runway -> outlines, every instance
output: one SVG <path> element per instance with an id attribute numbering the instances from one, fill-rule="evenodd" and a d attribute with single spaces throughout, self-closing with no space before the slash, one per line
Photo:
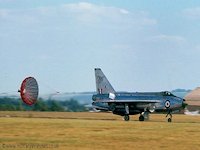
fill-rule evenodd
<path id="1" fill-rule="evenodd" d="M 142 149 L 146 150 L 153 149 L 155 150 L 160 149 L 173 149 L 174 147 L 177 149 L 199 149 L 200 143 L 199 144 L 200 134 L 200 116 L 173 115 L 173 122 L 171 123 L 166 122 L 165 115 L 150 115 L 150 121 L 144 122 L 138 122 L 138 116 L 132 116 L 130 121 L 126 122 L 119 116 L 114 115 L 111 113 L 86 113 L 50 112 L 0 112 L 0 149 L 10 150 L 11 149 L 36 149 L 34 150 L 43 149 L 59 149 L 63 150 L 70 149 L 70 150 L 77 149 L 85 150 L 94 149 L 126 149 L 124 150 L 133 149 Z"/>

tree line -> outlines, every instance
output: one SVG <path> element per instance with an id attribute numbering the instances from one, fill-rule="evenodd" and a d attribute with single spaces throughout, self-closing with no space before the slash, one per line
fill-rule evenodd
<path id="1" fill-rule="evenodd" d="M 63 111 L 70 112 L 78 112 L 87 111 L 87 109 L 84 105 L 80 104 L 77 100 L 73 99 L 63 101 L 51 100 L 45 100 L 41 98 L 39 98 L 35 104 L 31 106 L 29 106 L 23 103 L 21 99 L 5 97 L 1 98 L 0 99 L 0 111 L 52 111 L 65 112 Z"/>

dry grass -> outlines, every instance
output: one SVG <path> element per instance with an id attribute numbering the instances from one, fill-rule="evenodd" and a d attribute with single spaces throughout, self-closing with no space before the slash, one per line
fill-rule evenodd
<path id="1" fill-rule="evenodd" d="M 9 149 L 20 150 L 25 150 L 29 149 L 33 150 L 48 149 L 58 149 L 65 150 L 82 149 L 80 150 L 96 149 L 100 150 L 107 149 L 140 149 L 147 150 L 151 149 L 155 150 L 160 149 L 180 149 L 185 150 L 191 149 L 195 150 L 200 149 L 200 116 L 196 116 L 174 115 L 172 123 L 167 123 L 164 115 L 151 115 L 151 120 L 147 122 L 138 122 L 138 116 L 133 116 L 129 122 L 122 121 L 121 117 L 108 113 L 71 113 L 29 112 L 0 112 L 0 149 L 11 150 Z"/>

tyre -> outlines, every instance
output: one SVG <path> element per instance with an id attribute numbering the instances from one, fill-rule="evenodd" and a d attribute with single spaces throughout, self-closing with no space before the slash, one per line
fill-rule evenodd
<path id="1" fill-rule="evenodd" d="M 172 119 L 170 118 L 168 118 L 168 122 L 172 122 Z"/>
<path id="2" fill-rule="evenodd" d="M 125 115 L 124 118 L 125 121 L 129 121 L 130 117 L 129 119 L 129 115 Z"/>
<path id="3" fill-rule="evenodd" d="M 139 121 L 144 121 L 144 117 L 145 116 L 141 115 L 140 114 Z"/>

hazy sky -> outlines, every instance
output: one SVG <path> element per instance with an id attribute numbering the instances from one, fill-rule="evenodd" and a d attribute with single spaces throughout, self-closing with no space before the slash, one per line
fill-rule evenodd
<path id="1" fill-rule="evenodd" d="M 17 91 L 23 79 L 28 76 L 33 76 L 37 79 L 40 86 L 40 93 L 50 93 L 55 91 L 68 92 L 95 91 L 94 67 L 98 67 L 102 69 L 116 90 L 131 91 L 151 91 L 170 90 L 178 88 L 192 89 L 200 85 L 200 1 L 196 0 L 122 0 L 87 0 L 83 1 L 75 0 L 0 0 L 0 84 L 0 92 L 4 92 Z"/>

